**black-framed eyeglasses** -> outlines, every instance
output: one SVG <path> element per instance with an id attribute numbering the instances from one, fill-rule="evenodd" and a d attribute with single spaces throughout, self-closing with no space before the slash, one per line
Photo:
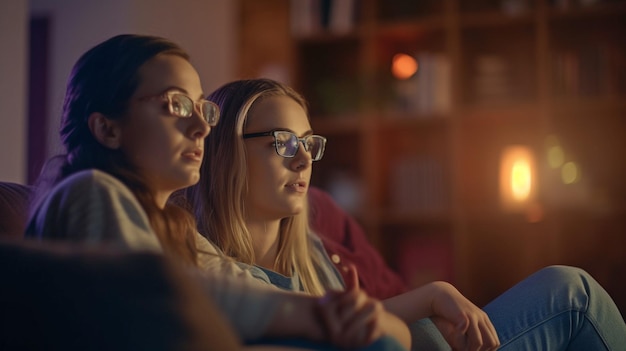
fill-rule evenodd
<path id="1" fill-rule="evenodd" d="M 168 102 L 168 110 L 170 114 L 182 118 L 188 118 L 192 116 L 195 108 L 199 105 L 199 110 L 198 110 L 204 119 L 210 126 L 214 126 L 218 123 L 220 115 L 219 107 L 214 103 L 204 99 L 200 101 L 195 101 L 185 94 L 177 92 L 169 92 L 161 94 L 142 98 L 139 100 L 149 100 L 157 98 L 160 98 Z"/>
<path id="2" fill-rule="evenodd" d="M 327 139 L 325 137 L 318 135 L 310 135 L 300 138 L 292 132 L 277 130 L 272 131 L 244 134 L 243 137 L 245 139 L 266 136 L 273 136 L 275 141 L 274 144 L 277 155 L 287 158 L 293 158 L 297 153 L 301 142 L 305 150 L 310 153 L 313 161 L 318 161 L 322 159 L 324 152 Z"/>

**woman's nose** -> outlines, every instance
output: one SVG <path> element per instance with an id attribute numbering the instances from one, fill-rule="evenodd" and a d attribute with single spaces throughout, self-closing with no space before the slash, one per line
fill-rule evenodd
<path id="1" fill-rule="evenodd" d="M 303 143 L 301 143 L 296 154 L 292 160 L 292 166 L 295 171 L 300 171 L 309 167 L 312 163 L 312 157 L 309 151 L 306 150 Z"/>
<path id="2" fill-rule="evenodd" d="M 192 120 L 192 124 L 190 128 L 192 137 L 197 138 L 204 138 L 208 136 L 210 132 L 211 128 L 210 126 L 204 118 L 203 115 L 194 109 L 193 116 L 189 118 Z"/>

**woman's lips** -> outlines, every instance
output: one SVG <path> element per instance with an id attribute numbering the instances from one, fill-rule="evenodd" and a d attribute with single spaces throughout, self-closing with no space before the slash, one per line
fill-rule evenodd
<path id="1" fill-rule="evenodd" d="M 307 186 L 306 182 L 302 181 L 299 181 L 295 182 L 289 183 L 285 186 L 288 188 L 293 190 L 297 192 L 303 193 L 306 192 L 306 186 Z"/>
<path id="2" fill-rule="evenodd" d="M 184 152 L 182 155 L 185 158 L 194 161 L 201 162 L 202 160 L 203 151 L 200 149 L 195 149 L 193 150 Z"/>

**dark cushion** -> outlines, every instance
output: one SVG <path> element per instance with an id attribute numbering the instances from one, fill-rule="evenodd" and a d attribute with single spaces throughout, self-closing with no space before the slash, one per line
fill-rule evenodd
<path id="1" fill-rule="evenodd" d="M 161 255 L 142 253 L 122 253 L 101 248 L 97 249 L 47 243 L 43 244 L 28 241 L 0 240 L 0 275 L 2 282 L 0 289 L 0 350 L 235 350 L 241 347 L 232 329 L 195 282 L 178 266 Z"/>
<path id="2" fill-rule="evenodd" d="M 371 296 L 381 299 L 392 297 L 406 291 L 406 285 L 399 275 L 388 266 L 379 252 L 368 240 L 364 231 L 359 224 L 332 199 L 329 194 L 318 188 L 310 187 L 309 191 L 310 221 L 311 228 L 320 236 L 329 255 L 345 279 L 348 271 L 343 268 L 352 264 L 357 268 L 360 287 Z"/>
<path id="3" fill-rule="evenodd" d="M 4 237 L 19 238 L 23 237 L 23 234 L 28 215 L 28 207 L 31 188 L 27 186 L 20 184 L 8 182 L 0 182 L 0 238 Z"/>

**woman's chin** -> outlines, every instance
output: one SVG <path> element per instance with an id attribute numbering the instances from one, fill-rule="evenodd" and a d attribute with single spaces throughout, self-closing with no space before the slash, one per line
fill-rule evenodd
<path id="1" fill-rule="evenodd" d="M 297 215 L 303 212 L 304 211 L 304 207 L 300 205 L 298 206 L 292 207 L 290 216 L 294 216 Z"/>

